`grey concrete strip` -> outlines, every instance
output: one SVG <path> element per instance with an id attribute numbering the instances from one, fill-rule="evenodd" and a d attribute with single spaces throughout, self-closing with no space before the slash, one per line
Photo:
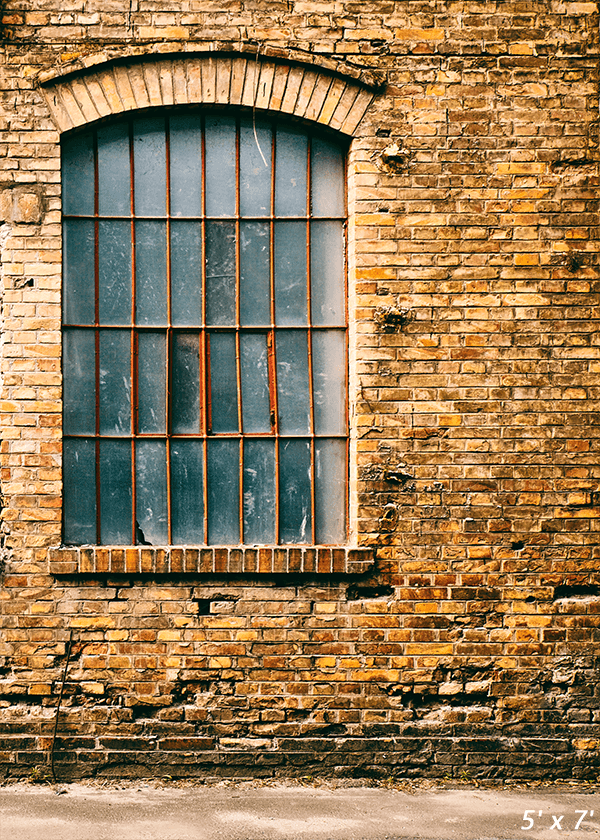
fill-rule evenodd
<path id="1" fill-rule="evenodd" d="M 516 840 L 589 840 L 600 837 L 600 793 L 582 788 L 571 790 L 548 788 L 508 790 L 472 789 L 403 790 L 367 787 L 307 787 L 282 784 L 265 786 L 221 785 L 178 788 L 138 782 L 122 788 L 72 784 L 55 788 L 22 784 L 0 787 L 0 840 L 396 840 L 414 838 L 421 840 Z"/>

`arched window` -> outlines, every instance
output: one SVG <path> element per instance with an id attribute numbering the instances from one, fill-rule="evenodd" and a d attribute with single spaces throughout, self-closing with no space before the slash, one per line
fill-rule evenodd
<path id="1" fill-rule="evenodd" d="M 287 123 L 198 109 L 129 118 L 68 135 L 63 143 L 63 207 L 64 241 L 63 335 L 64 410 L 63 415 L 64 543 L 69 544 L 235 545 L 240 544 L 343 544 L 346 540 L 347 475 L 346 314 L 344 251 L 345 185 L 343 149 L 332 140 Z"/>

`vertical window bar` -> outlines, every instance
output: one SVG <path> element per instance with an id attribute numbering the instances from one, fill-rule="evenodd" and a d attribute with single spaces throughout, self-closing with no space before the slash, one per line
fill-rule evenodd
<path id="1" fill-rule="evenodd" d="M 131 432 L 132 436 L 131 455 L 132 499 L 132 545 L 137 545 L 137 529 L 136 480 L 136 443 L 138 392 L 137 369 L 136 312 L 136 258 L 135 201 L 134 154 L 133 121 L 129 121 L 130 185 L 131 241 L 132 266 L 131 271 L 131 364 L 130 368 L 132 409 L 131 416 Z"/>
<path id="2" fill-rule="evenodd" d="M 239 117 L 236 121 L 236 139 L 235 162 L 236 167 L 235 180 L 235 212 L 236 216 L 235 227 L 236 232 L 235 241 L 235 270 L 236 276 L 235 317 L 236 324 L 235 334 L 236 377 L 238 418 L 238 429 L 240 434 L 239 455 L 239 494 L 238 507 L 239 535 L 240 543 L 244 545 L 244 526 L 243 489 L 244 473 L 243 414 L 241 376 L 240 327 L 240 299 L 241 281 L 240 277 L 241 265 L 240 250 L 241 246 L 240 239 L 240 124 Z"/>
<path id="3" fill-rule="evenodd" d="M 271 326 L 268 338 L 268 362 L 271 420 L 271 430 L 274 435 L 275 477 L 275 544 L 279 544 L 280 536 L 280 520 L 279 489 L 280 483 L 279 450 L 280 445 L 277 391 L 275 343 L 275 287 L 274 264 L 275 197 L 276 145 L 276 132 L 274 124 L 271 124 L 271 173 L 270 196 L 270 207 L 269 264 L 270 302 L 270 316 Z"/>
<path id="4" fill-rule="evenodd" d="M 207 477 L 208 473 L 208 446 L 207 437 L 209 433 L 210 411 L 210 350 L 206 328 L 206 191 L 206 151 L 205 118 L 203 114 L 201 121 L 201 202 L 202 228 L 201 235 L 203 260 L 201 264 L 202 280 L 201 313 L 202 322 L 199 338 L 199 365 L 201 378 L 199 391 L 200 431 L 203 442 L 202 450 L 203 466 L 202 477 L 203 507 L 204 521 L 203 526 L 204 542 L 208 543 L 209 538 L 208 529 L 208 516 L 209 506 Z"/>
<path id="5" fill-rule="evenodd" d="M 166 482 L 167 504 L 167 535 L 168 543 L 172 544 L 172 524 L 171 461 L 171 417 L 170 380 L 171 358 L 172 328 L 172 298 L 171 265 L 171 207 L 170 184 L 170 122 L 168 116 L 165 120 L 166 178 L 166 243 L 167 253 L 166 257 L 167 279 L 167 322 L 165 346 L 166 357 L 165 362 L 166 385 L 165 394 L 165 428 Z"/>
<path id="6" fill-rule="evenodd" d="M 95 363 L 95 443 L 96 493 L 96 542 L 99 543 L 101 539 L 101 501 L 100 478 L 100 446 L 99 442 L 100 426 L 100 353 L 99 346 L 100 342 L 99 327 L 99 199 L 99 175 L 97 131 L 93 132 L 94 173 L 94 303 Z"/>
<path id="7" fill-rule="evenodd" d="M 312 208 L 311 203 L 311 158 L 312 142 L 310 138 L 307 147 L 307 208 L 306 231 L 306 260 L 307 282 L 307 322 L 308 326 L 307 337 L 308 375 L 310 439 L 310 464 L 311 478 L 310 482 L 311 506 L 311 543 L 315 543 L 315 490 L 316 482 L 315 459 L 315 435 L 314 412 L 313 377 L 312 344 L 312 318 L 311 295 L 311 241 L 310 237 Z"/>

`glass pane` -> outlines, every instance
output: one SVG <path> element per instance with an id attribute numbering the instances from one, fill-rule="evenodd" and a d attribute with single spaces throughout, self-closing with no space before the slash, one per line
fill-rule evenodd
<path id="1" fill-rule="evenodd" d="M 207 440 L 208 526 L 208 543 L 213 544 L 238 544 L 240 539 L 239 528 L 239 440 Z"/>
<path id="2" fill-rule="evenodd" d="M 271 319 L 270 300 L 271 296 L 270 285 L 270 241 L 269 224 L 260 222 L 241 222 L 240 227 L 240 320 L 242 325 L 270 325 Z"/>
<path id="3" fill-rule="evenodd" d="M 311 146 L 311 193 L 312 215 L 317 216 L 343 216 L 345 203 L 344 186 L 345 182 L 343 156 L 341 149 L 337 145 L 318 138 L 313 138 Z"/>
<path id="4" fill-rule="evenodd" d="M 174 325 L 201 325 L 202 321 L 202 230 L 200 222 L 180 222 L 171 223 L 171 320 Z"/>
<path id="5" fill-rule="evenodd" d="M 95 442 L 91 440 L 63 440 L 63 496 L 64 538 L 65 544 L 96 544 L 96 473 Z"/>
<path id="6" fill-rule="evenodd" d="M 93 330 L 81 330 L 74 329 L 63 332 L 63 413 L 64 433 L 69 434 L 95 434 L 96 409 L 95 404 L 95 334 Z"/>
<path id="7" fill-rule="evenodd" d="M 236 211 L 236 128 L 234 119 L 226 117 L 214 117 L 206 119 L 205 128 L 205 140 L 206 212 L 207 216 L 234 216 Z"/>
<path id="8" fill-rule="evenodd" d="M 166 149 L 165 122 L 164 118 L 151 117 L 135 120 L 133 131 L 134 163 L 134 181 L 135 213 L 139 216 L 164 216 L 166 212 Z"/>
<path id="9" fill-rule="evenodd" d="M 100 402 L 100 434 L 111 435 L 127 435 L 131 433 L 131 386 L 130 363 L 130 332 L 120 331 L 101 331 L 99 340 L 100 378 L 99 398 Z"/>
<path id="10" fill-rule="evenodd" d="M 275 440 L 249 439 L 244 442 L 243 498 L 244 530 L 244 544 L 272 544 L 276 541 L 275 519 L 276 515 Z"/>
<path id="11" fill-rule="evenodd" d="M 100 127 L 97 132 L 98 144 L 98 169 L 99 181 L 98 185 L 99 213 L 104 216 L 125 215 L 130 215 L 131 209 L 130 182 L 131 178 L 130 165 L 129 127 L 127 123 L 117 123 Z"/>
<path id="12" fill-rule="evenodd" d="M 167 324 L 167 279 L 166 256 L 166 223 L 157 221 L 136 222 L 136 243 L 135 247 L 136 261 L 136 323 L 141 324 Z"/>
<path id="13" fill-rule="evenodd" d="M 316 325 L 345 325 L 345 319 L 344 259 L 342 222 L 330 221 L 311 222 L 311 302 L 312 322 Z"/>
<path id="14" fill-rule="evenodd" d="M 171 440 L 171 495 L 172 543 L 177 545 L 186 544 L 202 544 L 204 540 L 203 464 L 203 443 L 193 438 L 188 440 Z"/>
<path id="15" fill-rule="evenodd" d="M 276 139 L 275 194 L 275 215 L 280 216 L 305 216 L 307 212 L 307 162 L 308 142 L 305 134 L 288 129 L 278 128 Z"/>
<path id="16" fill-rule="evenodd" d="M 129 324 L 131 320 L 132 279 L 131 272 L 131 226 L 129 222 L 114 222 L 99 221 L 99 319 L 101 324 Z"/>
<path id="17" fill-rule="evenodd" d="M 334 331 L 313 331 L 312 336 L 312 355 L 315 434 L 345 435 L 346 431 L 346 385 L 345 332 L 338 330 Z"/>
<path id="18" fill-rule="evenodd" d="M 240 338 L 242 403 L 243 429 L 244 433 L 253 433 L 270 432 L 271 428 L 270 415 L 271 410 L 269 389 L 267 335 L 258 333 L 241 333 Z"/>
<path id="19" fill-rule="evenodd" d="M 201 192 L 202 182 L 201 137 L 201 120 L 198 114 L 170 116 L 170 144 L 169 148 L 170 160 L 170 211 L 172 216 L 200 216 L 202 212 Z"/>
<path id="20" fill-rule="evenodd" d="M 346 541 L 345 499 L 346 495 L 346 440 L 315 440 L 315 447 L 315 539 L 318 544 L 340 544 Z"/>
<path id="21" fill-rule="evenodd" d="M 279 504 L 280 526 L 280 543 L 287 544 L 312 543 L 310 442 L 306 440 L 281 440 L 279 462 Z"/>
<path id="22" fill-rule="evenodd" d="M 171 430 L 173 434 L 187 434 L 200 433 L 200 376 L 199 337 L 197 333 L 173 333 L 172 356 L 171 409 Z"/>
<path id="23" fill-rule="evenodd" d="M 271 201 L 271 176 L 272 132 L 269 124 L 257 120 L 253 126 L 252 121 L 243 120 L 240 126 L 240 215 L 245 216 L 263 216 L 270 215 Z"/>
<path id="24" fill-rule="evenodd" d="M 277 381 L 279 425 L 281 434 L 307 434 L 310 430 L 310 409 L 307 331 L 287 331 L 277 333 L 276 338 Z"/>
<path id="25" fill-rule="evenodd" d="M 62 175 L 63 213 L 67 215 L 93 215 L 95 190 L 94 183 L 94 163 L 93 136 L 91 132 L 68 137 L 63 140 L 62 151 Z"/>
<path id="26" fill-rule="evenodd" d="M 237 432 L 239 428 L 236 358 L 236 338 L 233 332 L 226 333 L 211 333 L 209 338 L 210 344 L 210 389 L 211 411 L 211 429 L 213 433 L 220 433 Z"/>
<path id="27" fill-rule="evenodd" d="M 132 527 L 132 479 L 131 442 L 127 440 L 100 440 L 100 486 L 101 532 L 99 541 L 103 544 L 122 544 L 131 545 L 133 540 Z"/>
<path id="28" fill-rule="evenodd" d="M 164 441 L 137 440 L 135 458 L 136 466 L 136 544 L 164 545 L 168 544 L 168 513 L 167 490 L 166 448 Z"/>
<path id="29" fill-rule="evenodd" d="M 308 323 L 307 282 L 307 225 L 303 222 L 276 222 L 274 233 L 275 313 L 276 325 L 304 325 Z"/>
<path id="30" fill-rule="evenodd" d="M 95 224 L 94 220 L 65 220 L 63 227 L 64 273 L 63 305 L 64 323 L 79 324 L 93 324 L 95 320 L 95 258 L 94 254 Z"/>
<path id="31" fill-rule="evenodd" d="M 145 332 L 140 332 L 138 336 L 138 413 L 137 420 L 139 433 L 166 433 L 166 338 L 164 334 Z"/>
<path id="32" fill-rule="evenodd" d="M 207 324 L 216 325 L 234 325 L 236 321 L 236 241 L 235 222 L 206 222 L 206 318 Z"/>

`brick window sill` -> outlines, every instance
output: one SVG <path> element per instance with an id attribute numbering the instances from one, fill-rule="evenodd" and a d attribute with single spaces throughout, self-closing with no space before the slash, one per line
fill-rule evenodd
<path id="1" fill-rule="evenodd" d="M 369 548 L 308 546 L 288 547 L 198 547 L 176 546 L 153 547 L 137 546 L 86 546 L 82 547 L 64 547 L 49 549 L 50 573 L 54 575 L 97 574 L 136 574 L 187 575 L 210 574 L 343 574 L 361 574 L 374 568 L 374 551 Z"/>

